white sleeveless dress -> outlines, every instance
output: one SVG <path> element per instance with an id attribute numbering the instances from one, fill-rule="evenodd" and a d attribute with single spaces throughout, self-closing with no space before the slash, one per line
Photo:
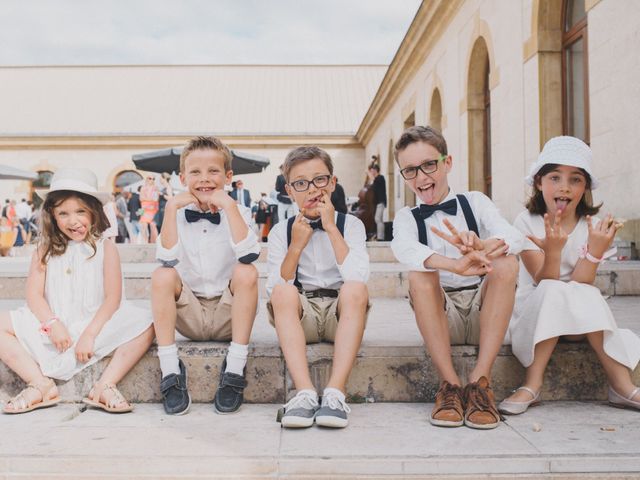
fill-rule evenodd
<path id="1" fill-rule="evenodd" d="M 588 228 L 586 220 L 582 217 L 570 235 L 561 253 L 560 273 L 559 280 L 542 280 L 537 286 L 521 261 L 514 310 L 509 327 L 513 353 L 524 367 L 530 366 L 533 361 L 535 346 L 542 341 L 559 336 L 585 334 L 590 332 L 603 331 L 603 347 L 608 356 L 632 370 L 636 367 L 640 359 L 640 338 L 630 330 L 619 328 L 608 305 L 596 286 L 570 280 L 583 248 L 587 244 Z M 524 234 L 541 238 L 545 237 L 544 217 L 524 211 L 514 220 L 514 226 Z M 534 243 L 526 238 L 524 250 L 540 250 Z M 598 224 L 598 218 L 592 218 L 593 225 Z"/>
<path id="2" fill-rule="evenodd" d="M 10 312 L 13 328 L 17 338 L 39 365 L 44 375 L 61 380 L 68 380 L 81 370 L 95 363 L 118 347 L 143 333 L 152 323 L 152 316 L 150 311 L 131 304 L 124 300 L 124 290 L 120 307 L 105 324 L 95 340 L 94 347 L 94 355 L 88 363 L 77 362 L 75 355 L 75 345 L 81 334 L 91 321 L 103 302 L 104 295 L 103 276 L 104 252 L 104 240 L 99 240 L 96 245 L 97 251 L 94 257 L 90 258 L 94 250 L 88 243 L 70 241 L 64 255 L 51 257 L 46 266 L 45 297 L 51 309 L 66 326 L 73 341 L 73 346 L 63 353 L 58 352 L 48 337 L 39 332 L 41 324 L 28 307 L 24 306 Z"/>

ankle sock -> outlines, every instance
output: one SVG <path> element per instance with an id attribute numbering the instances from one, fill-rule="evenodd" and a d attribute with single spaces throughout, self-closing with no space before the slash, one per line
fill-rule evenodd
<path id="1" fill-rule="evenodd" d="M 158 346 L 157 351 L 163 378 L 171 374 L 180 374 L 178 352 L 176 344 L 175 344 L 164 346 Z"/>
<path id="2" fill-rule="evenodd" d="M 318 395 L 316 391 L 312 389 L 300 389 L 302 390 L 297 390 L 296 395 L 298 395 L 304 392 L 313 398 L 317 401 L 318 399 Z"/>
<path id="3" fill-rule="evenodd" d="M 329 387 L 328 387 L 324 389 L 323 394 L 323 399 L 330 393 L 336 396 L 342 401 L 346 401 L 346 399 L 345 394 L 341 391 L 335 388 Z"/>
<path id="4" fill-rule="evenodd" d="M 227 361 L 225 373 L 227 372 L 239 375 L 243 375 L 245 366 L 246 366 L 248 354 L 248 345 L 241 345 L 231 341 L 227 355 Z"/>

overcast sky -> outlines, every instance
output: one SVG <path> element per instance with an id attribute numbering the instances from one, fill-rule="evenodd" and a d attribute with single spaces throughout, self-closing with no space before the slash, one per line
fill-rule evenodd
<path id="1" fill-rule="evenodd" d="M 126 0 L 0 0 L 0 65 L 149 64 L 369 64 L 386 64 L 390 63 L 420 4 L 418 0 Z"/>

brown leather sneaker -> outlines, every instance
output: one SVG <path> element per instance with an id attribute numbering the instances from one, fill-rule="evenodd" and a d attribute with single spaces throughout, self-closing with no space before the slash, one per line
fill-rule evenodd
<path id="1" fill-rule="evenodd" d="M 494 394 L 486 377 L 482 376 L 477 382 L 470 383 L 465 387 L 464 392 L 465 409 L 464 420 L 465 425 L 472 428 L 481 429 L 492 429 L 497 427 L 499 423 L 503 418 L 496 408 Z"/>
<path id="2" fill-rule="evenodd" d="M 430 423 L 435 426 L 448 427 L 458 427 L 464 425 L 463 390 L 457 385 L 453 385 L 446 381 L 443 381 L 436 395 L 435 401 L 435 405 L 430 415 Z"/>

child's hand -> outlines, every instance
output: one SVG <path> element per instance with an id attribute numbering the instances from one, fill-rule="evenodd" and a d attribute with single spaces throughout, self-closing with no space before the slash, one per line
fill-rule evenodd
<path id="1" fill-rule="evenodd" d="M 211 212 L 215 213 L 219 210 L 223 210 L 227 209 L 236 205 L 236 201 L 224 190 L 216 190 L 208 197 L 207 203 L 211 211 Z"/>
<path id="2" fill-rule="evenodd" d="M 306 220 L 304 216 L 304 209 L 301 209 L 300 213 L 297 216 L 292 226 L 291 241 L 291 246 L 296 248 L 300 250 L 304 249 L 308 243 L 311 237 L 313 232 L 312 228 Z"/>
<path id="3" fill-rule="evenodd" d="M 464 276 L 469 276 L 484 275 L 491 271 L 491 262 L 484 253 L 474 250 L 455 260 L 454 263 L 453 273 Z"/>
<path id="4" fill-rule="evenodd" d="M 447 228 L 451 233 L 450 235 L 443 232 L 435 227 L 431 226 L 431 231 L 439 237 L 456 247 L 463 255 L 473 250 L 483 251 L 485 247 L 482 240 L 472 231 L 466 231 L 460 232 L 451 224 L 449 220 L 445 218 L 443 222 Z"/>
<path id="5" fill-rule="evenodd" d="M 59 320 L 51 323 L 50 341 L 60 353 L 64 352 L 72 346 L 73 342 L 65 325 L 62 321 Z"/>
<path id="6" fill-rule="evenodd" d="M 587 251 L 593 256 L 597 258 L 602 258 L 611 245 L 614 237 L 618 229 L 620 224 L 616 223 L 612 215 L 608 214 L 606 218 L 602 220 L 593 228 L 591 216 L 586 217 L 588 228 L 588 244 Z"/>
<path id="7" fill-rule="evenodd" d="M 321 199 L 316 208 L 320 212 L 320 216 L 323 228 L 326 231 L 330 231 L 331 229 L 336 227 L 335 222 L 335 209 L 333 205 L 327 192 L 324 192 Z"/>
<path id="8" fill-rule="evenodd" d="M 76 344 L 75 351 L 76 357 L 78 361 L 82 363 L 86 363 L 93 357 L 94 353 L 94 346 L 95 338 L 90 334 L 85 331 L 80 336 Z"/>
<path id="9" fill-rule="evenodd" d="M 178 209 L 182 208 L 193 203 L 198 204 L 199 202 L 197 198 L 192 194 L 188 191 L 184 191 L 170 198 L 166 204 L 172 206 Z"/>
<path id="10" fill-rule="evenodd" d="M 562 228 L 560 223 L 562 211 L 557 209 L 552 226 L 548 212 L 544 214 L 545 237 L 541 239 L 530 235 L 526 235 L 532 242 L 546 253 L 549 252 L 560 252 L 568 240 L 568 235 Z"/>

